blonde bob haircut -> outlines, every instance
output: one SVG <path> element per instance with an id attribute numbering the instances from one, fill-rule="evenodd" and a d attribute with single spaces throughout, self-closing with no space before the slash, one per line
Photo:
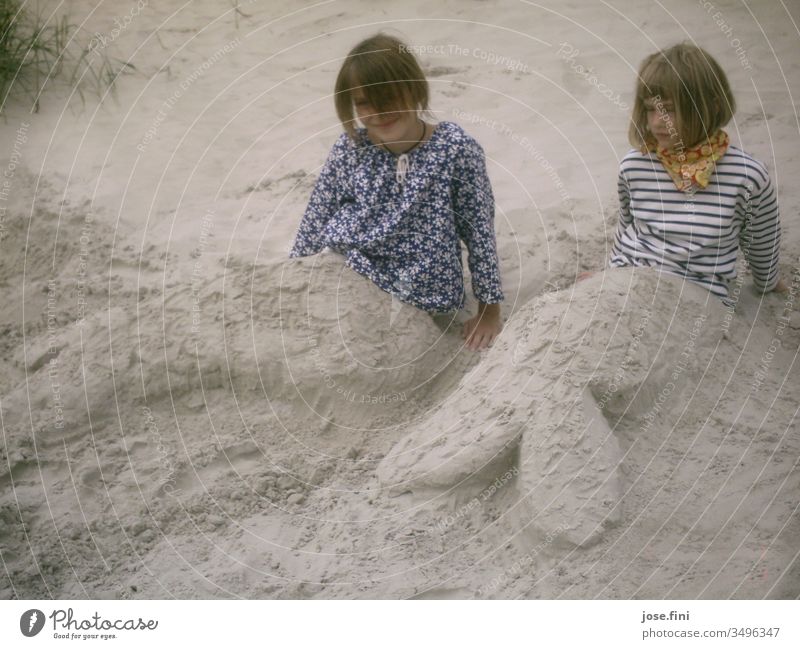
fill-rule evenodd
<path id="1" fill-rule="evenodd" d="M 353 100 L 353 91 L 360 88 L 373 111 L 380 113 L 400 110 L 415 111 L 429 111 L 429 92 L 428 83 L 418 62 L 408 46 L 395 37 L 383 33 L 379 33 L 358 43 L 348 54 L 337 76 L 335 87 L 335 103 L 337 114 L 346 131 L 351 137 L 355 137 L 355 120 Z"/>
<path id="2" fill-rule="evenodd" d="M 674 126 L 684 147 L 692 147 L 707 139 L 728 123 L 735 112 L 735 102 L 725 73 L 711 55 L 701 48 L 687 43 L 681 43 L 648 56 L 641 65 L 636 85 L 635 98 L 629 131 L 629 141 L 636 148 L 649 148 L 655 142 L 648 130 L 646 100 L 661 102 L 672 101 L 677 122 Z"/>

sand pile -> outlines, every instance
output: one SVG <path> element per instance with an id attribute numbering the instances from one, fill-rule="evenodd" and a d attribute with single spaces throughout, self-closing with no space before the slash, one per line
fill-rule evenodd
<path id="1" fill-rule="evenodd" d="M 213 276 L 193 276 L 189 282 L 168 284 L 163 291 L 140 290 L 138 303 L 130 294 L 111 293 L 110 307 L 94 311 L 81 320 L 72 322 L 70 309 L 61 308 L 61 302 L 72 302 L 57 283 L 52 283 L 50 328 L 39 327 L 39 335 L 31 335 L 13 358 L 23 380 L 8 390 L 9 424 L 13 426 L 32 415 L 34 426 L 47 424 L 55 414 L 46 406 L 57 392 L 59 428 L 84 426 L 90 417 L 110 417 L 107 406 L 116 399 L 128 404 L 191 396 L 202 401 L 202 390 L 224 388 L 230 391 L 258 391 L 267 407 L 272 402 L 292 402 L 295 416 L 330 424 L 374 427 L 378 411 L 397 419 L 401 403 L 432 397 L 432 384 L 439 384 L 460 345 L 444 333 L 450 323 L 442 319 L 443 329 L 423 313 L 404 305 L 345 267 L 342 258 L 332 253 L 312 260 L 304 259 L 247 268 L 232 268 Z M 87 277 L 85 284 L 99 284 L 97 275 Z"/>
<path id="2" fill-rule="evenodd" d="M 574 290 L 543 295 L 519 309 L 507 326 L 503 339 L 489 352 L 478 367 L 460 382 L 448 411 L 438 410 L 423 421 L 384 458 L 378 470 L 382 483 L 395 492 L 411 491 L 425 498 L 435 493 L 457 492 L 456 502 L 466 503 L 508 470 L 514 472 L 520 518 L 543 536 L 552 535 L 571 544 L 584 546 L 596 542 L 603 529 L 620 521 L 623 489 L 620 470 L 625 448 L 635 440 L 617 437 L 614 424 L 623 416 L 640 417 L 654 404 L 692 394 L 722 336 L 720 305 L 709 300 L 706 292 L 654 271 L 610 271 L 574 286 Z"/>
<path id="3" fill-rule="evenodd" d="M 82 268 L 79 276 L 64 272 L 58 282 L 35 276 L 25 279 L 50 285 L 40 327 L 28 327 L 24 345 L 15 348 L 3 398 L 5 441 L 0 482 L 10 488 L 3 491 L 4 557 L 17 583 L 39 588 L 40 574 L 61 573 L 65 543 L 71 571 L 81 566 L 80 588 L 125 558 L 115 557 L 99 566 L 79 558 L 97 552 L 114 555 L 121 543 L 140 550 L 175 525 L 206 523 L 211 531 L 234 514 L 243 515 L 264 506 L 296 505 L 345 466 L 398 440 L 405 424 L 444 398 L 476 356 L 460 354 L 462 343 L 455 320 L 431 317 L 396 300 L 344 266 L 343 259 L 335 254 L 254 266 L 230 260 L 224 269 L 200 257 L 173 270 L 171 281 L 136 287 L 105 282 L 101 252 L 109 259 L 112 236 L 106 229 L 92 226 L 93 267 L 81 261 L 91 255 L 72 245 L 57 260 L 66 269 Z M 56 218 L 43 211 L 30 221 L 33 237 L 44 250 Z M 28 531 L 55 524 L 57 535 L 43 538 L 34 563 L 27 562 Z M 62 221 L 78 223 L 81 209 L 72 206 Z M 125 253 L 112 261 L 112 268 L 135 264 Z M 245 488 L 231 490 L 229 466 Z M 76 298 L 94 287 L 89 308 Z M 13 232 L 23 233 L 22 216 L 17 212 Z M 220 500 L 228 502 L 220 514 L 211 514 Z M 180 511 L 198 514 L 180 522 Z M 337 480 L 351 489 L 349 476 Z"/>

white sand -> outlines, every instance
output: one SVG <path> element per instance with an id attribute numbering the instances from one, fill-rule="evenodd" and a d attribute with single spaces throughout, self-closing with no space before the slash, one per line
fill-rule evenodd
<path id="1" fill-rule="evenodd" d="M 106 52 L 136 66 L 118 80 L 116 99 L 81 101 L 62 86 L 47 91 L 35 116 L 18 103 L 7 107 L 0 164 L 11 173 L 3 211 L 0 276 L 3 284 L 0 479 L 0 597 L 186 597 L 780 598 L 800 596 L 798 493 L 798 312 L 800 241 L 796 227 L 799 126 L 789 89 L 800 87 L 800 16 L 777 6 L 719 2 L 710 14 L 698 2 L 653 3 L 481 3 L 253 2 L 236 21 L 226 3 L 207 1 L 150 5 L 106 45 Z M 462 123 L 485 147 L 497 203 L 497 232 L 507 296 L 505 331 L 492 349 L 479 355 L 462 349 L 458 324 L 402 306 L 330 255 L 288 262 L 285 257 L 320 165 L 339 131 L 330 95 L 339 60 L 356 41 L 380 28 L 396 30 L 412 44 L 439 48 L 421 57 L 430 75 L 435 117 Z M 617 161 L 627 149 L 625 134 L 635 67 L 651 49 L 694 38 L 724 64 L 740 104 L 730 136 L 768 165 L 779 190 L 784 229 L 782 274 L 793 289 L 788 295 L 756 296 L 745 269 L 735 315 L 702 290 L 652 272 L 608 271 L 575 285 L 578 271 L 603 267 L 615 221 Z M 71 2 L 74 20 L 107 37 L 128 7 Z M 737 38 L 748 60 L 741 63 L 731 38 Z"/>

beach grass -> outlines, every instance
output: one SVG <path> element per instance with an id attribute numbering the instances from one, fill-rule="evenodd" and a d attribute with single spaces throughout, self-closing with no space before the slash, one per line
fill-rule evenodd
<path id="1" fill-rule="evenodd" d="M 6 109 L 10 101 L 30 101 L 30 112 L 38 112 L 41 98 L 46 89 L 57 84 L 64 84 L 73 89 L 83 104 L 87 90 L 101 95 L 108 89 L 112 89 L 121 67 L 105 53 L 90 49 L 88 41 L 67 14 L 44 17 L 27 9 L 19 0 L 0 0 L 0 113 Z"/>

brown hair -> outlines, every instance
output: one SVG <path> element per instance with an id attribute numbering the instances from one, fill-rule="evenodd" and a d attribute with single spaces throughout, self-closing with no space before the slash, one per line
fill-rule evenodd
<path id="1" fill-rule="evenodd" d="M 701 48 L 687 43 L 682 43 L 648 56 L 641 65 L 636 85 L 635 98 L 629 131 L 629 141 L 636 148 L 648 147 L 652 142 L 652 135 L 648 132 L 645 101 L 652 98 L 662 102 L 671 100 L 675 108 L 676 123 L 675 128 L 685 147 L 693 146 L 708 138 L 730 121 L 735 111 L 735 103 L 726 75 L 714 58 Z"/>
<path id="2" fill-rule="evenodd" d="M 375 112 L 386 112 L 399 109 L 427 111 L 429 102 L 428 83 L 416 58 L 407 46 L 395 37 L 383 33 L 379 33 L 362 41 L 349 52 L 337 76 L 335 87 L 335 103 L 337 114 L 345 129 L 352 138 L 355 134 L 355 122 L 352 93 L 354 89 L 361 89 Z"/>

